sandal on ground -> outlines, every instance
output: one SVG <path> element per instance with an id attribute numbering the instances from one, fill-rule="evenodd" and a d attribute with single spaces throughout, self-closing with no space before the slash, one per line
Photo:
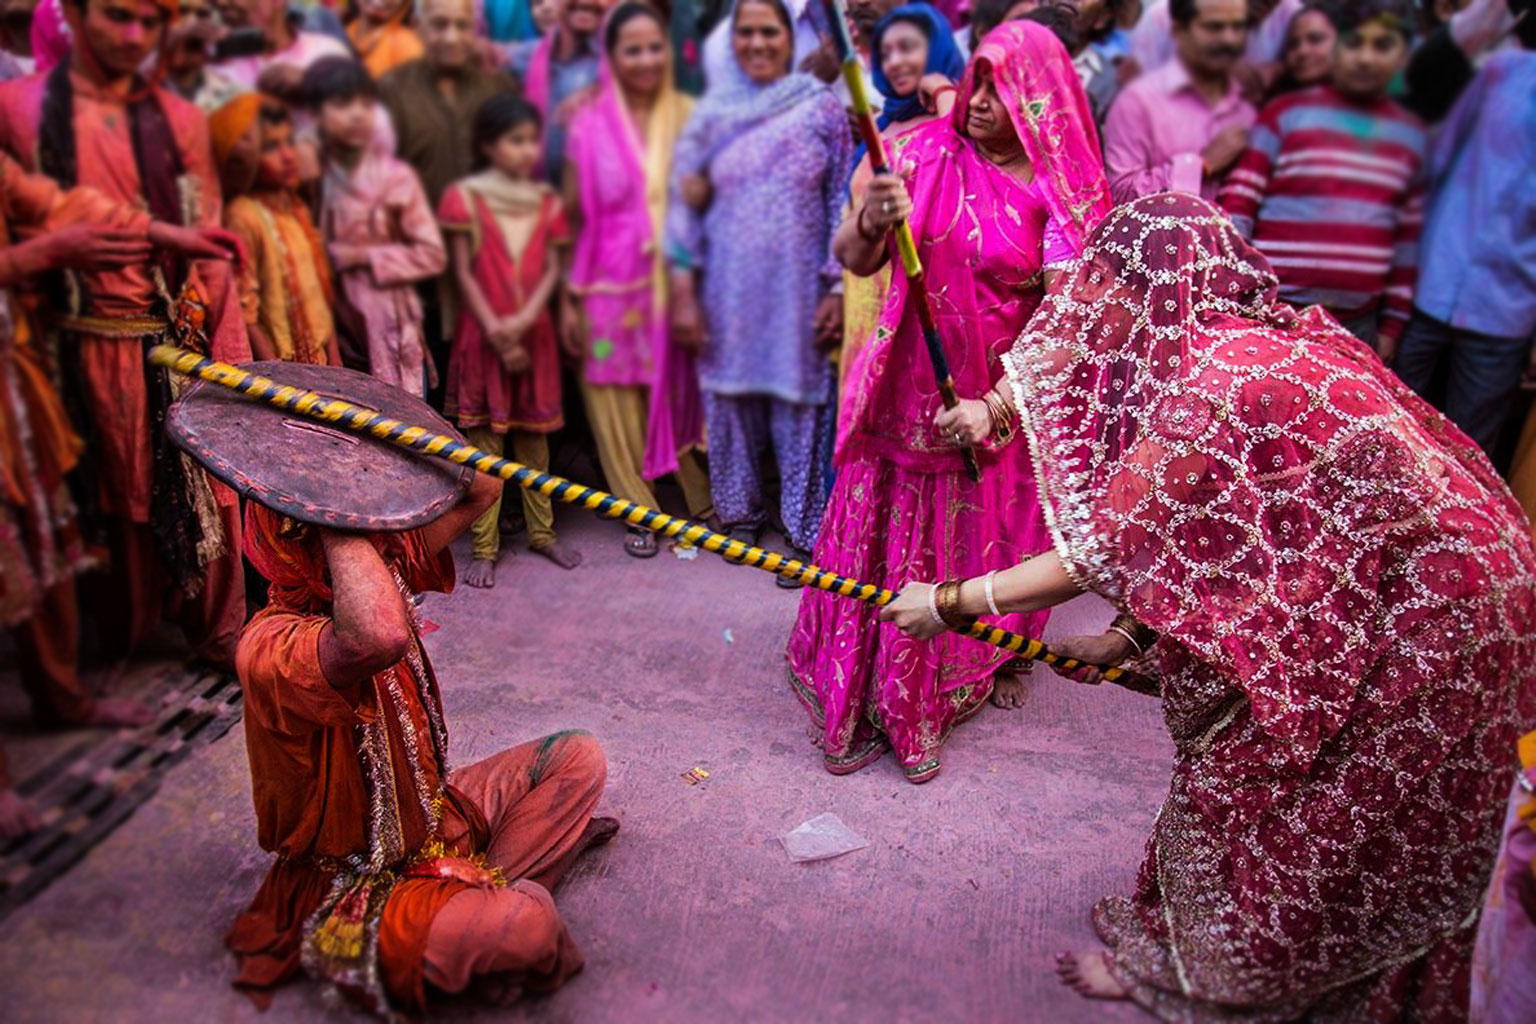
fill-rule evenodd
<path id="1" fill-rule="evenodd" d="M 624 543 L 625 553 L 637 559 L 649 559 L 655 557 L 658 553 L 658 546 L 655 535 L 651 531 L 633 528 L 629 528 Z"/>
<path id="2" fill-rule="evenodd" d="M 739 526 L 731 529 L 728 534 L 732 540 L 738 541 L 750 547 L 756 546 L 759 538 L 759 528 L 748 526 Z M 725 556 L 727 561 L 738 565 L 746 564 L 738 558 Z"/>
<path id="3" fill-rule="evenodd" d="M 777 575 L 775 581 L 777 586 L 783 589 L 800 589 L 806 585 L 796 577 L 789 577 L 782 575 Z M 796 548 L 790 548 L 790 556 L 794 559 L 806 564 L 811 561 L 811 554 Z"/>

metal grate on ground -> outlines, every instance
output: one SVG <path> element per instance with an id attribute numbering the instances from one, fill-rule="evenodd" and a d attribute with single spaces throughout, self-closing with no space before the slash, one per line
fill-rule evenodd
<path id="1" fill-rule="evenodd" d="M 140 729 L 93 737 L 73 746 L 16 786 L 41 816 L 43 826 L 29 835 L 0 844 L 0 922 L 58 878 L 153 795 L 168 772 L 188 754 L 224 735 L 241 718 L 241 692 L 236 677 L 212 670 L 172 672 L 144 698 L 161 707 L 154 722 Z"/>

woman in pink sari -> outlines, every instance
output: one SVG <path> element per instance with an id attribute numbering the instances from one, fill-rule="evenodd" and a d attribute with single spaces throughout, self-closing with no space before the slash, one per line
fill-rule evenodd
<path id="1" fill-rule="evenodd" d="M 965 74 L 952 118 L 931 122 L 901 137 L 897 160 L 912 198 L 893 174 L 875 178 L 840 229 L 836 247 L 845 267 L 869 275 L 887 261 L 886 230 L 908 210 L 927 274 L 926 285 L 960 395 L 982 395 L 1000 378 L 1003 355 L 1044 296 L 1048 275 L 1077 257 L 1086 236 L 1109 209 L 1108 193 L 1088 103 L 1065 49 L 1048 30 L 1031 22 L 1009 22 L 987 37 Z M 979 449 L 983 482 L 969 481 L 954 443 L 931 427 L 941 404 L 905 276 L 893 278 L 878 326 L 849 369 L 835 457 L 837 476 L 814 556 L 818 566 L 892 588 L 906 579 L 978 574 L 1010 566 L 1049 547 L 1025 443 L 1015 435 L 994 437 Z M 860 769 L 893 747 L 908 780 L 921 783 L 939 772 L 939 749 L 950 728 L 982 707 L 1000 674 L 1009 687 L 998 703 L 1017 707 L 1018 682 L 1002 653 L 955 637 L 919 645 L 878 623 L 874 609 L 808 589 L 789 648 L 790 681 L 818 725 L 827 770 L 839 775 Z M 1045 614 L 1000 616 L 1002 627 L 1037 635 Z"/>
<path id="2" fill-rule="evenodd" d="M 1536 711 L 1536 559 L 1520 508 L 1477 446 L 1388 372 L 1372 352 L 1317 308 L 1299 313 L 1278 301 L 1276 276 L 1217 208 L 1193 196 L 1157 194 L 1115 211 L 1004 361 L 1008 379 L 991 397 L 1018 410 L 1035 459 L 1055 551 L 995 576 L 991 598 L 1007 611 L 1039 610 L 1091 589 L 1123 610 L 1108 633 L 1059 643 L 1058 652 L 1102 665 L 1143 653 L 1138 669 L 1156 678 L 1175 753 L 1170 791 L 1157 816 L 1134 897 L 1101 900 L 1093 921 L 1106 949 L 1059 957 L 1062 977 L 1087 996 L 1130 999 L 1165 1021 L 1464 1021 L 1476 918 L 1499 841 L 1516 737 Z M 911 636 L 928 636 L 987 610 L 984 580 L 909 585 L 885 614 Z M 986 407 L 971 401 L 936 422 L 973 439 L 985 430 Z"/>
<path id="3" fill-rule="evenodd" d="M 627 0 L 609 13 L 602 34 L 604 49 L 596 97 L 574 116 L 564 164 L 566 205 L 576 239 L 563 318 L 565 348 L 583 367 L 582 395 L 609 489 L 626 500 L 657 508 L 650 480 L 676 472 L 692 518 L 703 519 L 713 512 L 708 480 L 694 453 L 703 443 L 703 411 L 692 354 L 670 342 L 667 296 L 667 269 L 660 241 L 666 213 L 673 149 L 693 104 L 673 86 L 672 54 L 661 15 L 648 4 Z M 645 559 L 658 553 L 654 533 L 631 526 L 624 550 Z"/>

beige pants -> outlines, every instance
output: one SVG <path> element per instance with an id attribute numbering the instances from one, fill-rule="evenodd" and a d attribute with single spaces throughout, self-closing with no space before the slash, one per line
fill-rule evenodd
<path id="1" fill-rule="evenodd" d="M 590 425 L 596 441 L 600 463 L 612 493 L 621 498 L 652 508 L 659 508 L 652 486 L 642 476 L 648 417 L 648 388 L 596 385 L 583 382 L 582 394 Z M 677 474 L 691 518 L 700 519 L 712 514 L 713 507 L 708 478 L 693 451 L 680 455 Z"/>
<path id="2" fill-rule="evenodd" d="M 551 499 L 547 496 L 524 488 L 517 488 L 521 493 L 530 546 L 535 551 L 555 543 L 554 517 Z M 473 559 L 494 562 L 499 554 L 500 540 L 499 522 L 502 500 L 499 496 L 495 503 L 477 518 L 471 528 Z M 550 464 L 547 435 L 513 430 L 510 435 L 513 460 L 546 473 Z M 468 428 L 465 433 L 470 444 L 500 458 L 505 452 L 505 437 L 488 427 Z"/>

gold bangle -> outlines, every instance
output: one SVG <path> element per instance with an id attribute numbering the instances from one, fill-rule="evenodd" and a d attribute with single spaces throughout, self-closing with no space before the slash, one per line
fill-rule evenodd
<path id="1" fill-rule="evenodd" d="M 1158 637 L 1156 631 L 1142 624 L 1131 613 L 1121 612 L 1112 623 L 1111 629 L 1127 637 L 1138 650 L 1143 655 L 1156 641 Z"/>
<path id="2" fill-rule="evenodd" d="M 961 598 L 961 581 L 957 579 L 949 579 L 939 585 L 935 603 L 940 616 L 948 627 L 959 632 L 968 632 L 976 619 L 962 615 L 959 608 Z"/>
<path id="3" fill-rule="evenodd" d="M 1003 398 L 994 391 L 988 391 L 984 396 L 984 402 L 989 412 L 993 432 L 1001 442 L 1011 439 L 1013 434 L 1012 413 Z"/>

